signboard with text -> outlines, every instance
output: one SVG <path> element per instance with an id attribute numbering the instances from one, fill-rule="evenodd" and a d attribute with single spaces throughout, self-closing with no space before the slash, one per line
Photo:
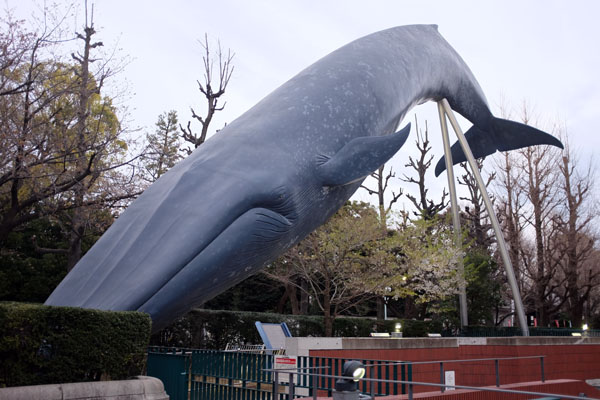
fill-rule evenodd
<path id="1" fill-rule="evenodd" d="M 296 372 L 298 367 L 297 360 L 297 356 L 275 355 L 274 358 L 274 370 L 281 370 L 278 375 L 278 383 L 289 383 L 289 374 L 285 372 Z M 294 383 L 298 384 L 298 375 L 294 373 Z"/>

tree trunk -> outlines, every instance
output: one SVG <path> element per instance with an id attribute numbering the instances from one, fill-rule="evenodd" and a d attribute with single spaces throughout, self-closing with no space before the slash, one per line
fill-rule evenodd
<path id="1" fill-rule="evenodd" d="M 333 321 L 334 317 L 331 312 L 331 290 L 330 281 L 326 280 L 325 284 L 325 288 L 323 298 L 324 323 L 324 327 L 325 337 L 329 337 L 333 336 Z"/>
<path id="2" fill-rule="evenodd" d="M 418 313 L 416 308 L 415 301 L 414 297 L 410 296 L 407 296 L 404 300 L 404 318 L 408 319 L 417 318 Z"/>
<path id="3" fill-rule="evenodd" d="M 308 283 L 305 279 L 299 278 L 301 279 L 300 286 L 301 284 L 300 303 L 300 314 L 303 315 L 307 315 L 309 310 L 309 306 Z"/>
<path id="4" fill-rule="evenodd" d="M 290 284 L 286 284 L 286 291 L 288 291 L 292 314 L 295 315 L 299 315 L 300 313 L 299 304 L 297 296 L 297 290 L 295 285 Z"/>
<path id="5" fill-rule="evenodd" d="M 82 247 L 81 249 L 82 240 L 85 230 L 84 225 L 81 220 L 80 214 L 82 209 L 78 208 L 72 211 L 74 212 L 73 219 L 73 223 L 71 231 L 69 235 L 69 247 L 67 255 L 67 272 L 70 272 L 77 263 L 82 257 Z"/>
<path id="6" fill-rule="evenodd" d="M 381 321 L 385 320 L 385 304 L 384 300 L 381 296 L 377 296 L 376 299 L 377 317 L 377 321 Z"/>

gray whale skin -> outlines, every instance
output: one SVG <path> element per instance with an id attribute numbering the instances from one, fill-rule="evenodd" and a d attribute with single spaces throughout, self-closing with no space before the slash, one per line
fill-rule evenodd
<path id="1" fill-rule="evenodd" d="M 439 33 L 436 25 L 414 25 L 392 28 L 363 37 L 333 52 L 302 71 L 219 132 L 153 184 L 122 214 L 65 278 L 46 301 L 46 305 L 62 305 L 108 310 L 137 310 L 149 313 L 153 321 L 153 331 L 159 330 L 194 307 L 208 300 L 253 274 L 322 224 L 344 204 L 359 187 L 363 179 L 393 156 L 406 140 L 411 125 L 394 133 L 405 114 L 414 106 L 429 100 L 436 101 L 447 98 L 452 108 L 474 124 L 466 134 L 476 157 L 502 151 L 542 143 L 563 146 L 553 137 L 528 126 L 492 117 L 481 89 L 467 65 Z M 456 143 L 452 149 L 455 163 L 465 159 Z M 443 172 L 444 166 L 441 159 L 435 173 Z"/>

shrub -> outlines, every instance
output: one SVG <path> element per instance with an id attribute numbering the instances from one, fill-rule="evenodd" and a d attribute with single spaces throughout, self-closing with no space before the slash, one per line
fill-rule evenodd
<path id="1" fill-rule="evenodd" d="M 294 315 L 252 312 L 194 309 L 185 316 L 153 336 L 150 343 L 159 346 L 168 346 L 207 349 L 224 349 L 227 344 L 258 344 L 262 342 L 255 325 L 256 321 L 267 323 L 278 323 L 285 322 L 290 330 L 292 336 L 299 337 L 308 336 L 319 337 L 324 335 L 323 317 L 311 315 Z M 410 320 L 391 320 L 378 322 L 372 318 L 338 317 L 334 320 L 333 328 L 335 337 L 367 337 L 372 332 L 394 332 L 395 322 L 402 322 L 403 337 L 425 337 L 430 332 L 441 333 L 441 324 L 435 321 L 429 322 Z"/>
<path id="2" fill-rule="evenodd" d="M 151 326 L 151 319 L 147 314 L 136 312 L 117 312 L 93 310 L 69 307 L 56 307 L 37 304 L 13 303 L 0 303 L 0 386 L 15 386 L 41 384 L 92 381 L 104 379 L 123 379 L 143 372 L 147 345 L 149 341 Z"/>

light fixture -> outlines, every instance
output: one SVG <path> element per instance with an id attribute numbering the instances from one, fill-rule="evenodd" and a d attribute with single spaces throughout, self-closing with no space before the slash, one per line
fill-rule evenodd
<path id="1" fill-rule="evenodd" d="M 337 380 L 335 384 L 335 390 L 339 392 L 353 392 L 358 390 L 358 381 L 364 377 L 366 370 L 364 365 L 360 362 L 355 360 L 351 360 L 344 363 L 342 370 L 342 377 Z"/>
<path id="2" fill-rule="evenodd" d="M 582 327 L 583 332 L 584 331 L 587 331 L 588 329 L 588 324 L 586 323 L 584 323 Z"/>
<path id="3" fill-rule="evenodd" d="M 400 331 L 401 333 L 402 328 L 402 324 L 399 322 L 395 324 L 395 332 L 399 333 Z"/>

